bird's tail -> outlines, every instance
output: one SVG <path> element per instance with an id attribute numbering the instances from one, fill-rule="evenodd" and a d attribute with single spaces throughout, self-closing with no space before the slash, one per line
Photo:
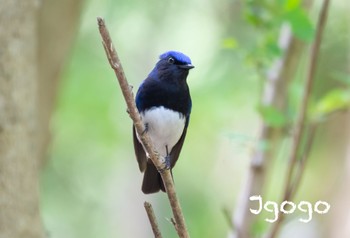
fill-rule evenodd
<path id="1" fill-rule="evenodd" d="M 165 193 L 165 189 L 163 181 L 161 177 L 161 176 L 151 160 L 148 160 L 146 169 L 144 175 L 143 181 L 142 188 L 143 193 L 147 194 L 159 192 L 157 191 L 161 190 Z"/>

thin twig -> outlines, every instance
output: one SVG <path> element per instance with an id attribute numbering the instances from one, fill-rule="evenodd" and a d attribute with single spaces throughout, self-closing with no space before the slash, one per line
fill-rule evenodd
<path id="1" fill-rule="evenodd" d="M 155 238 L 162 238 L 162 235 L 159 229 L 155 214 L 154 213 L 152 206 L 149 202 L 144 202 L 144 206 L 148 216 L 152 229 L 153 233 Z"/>
<path id="2" fill-rule="evenodd" d="M 296 169 L 296 173 L 295 178 L 293 182 L 289 187 L 290 192 L 289 190 L 288 192 L 290 195 L 289 200 L 293 200 L 294 197 L 300 184 L 305 170 L 307 159 L 309 158 L 310 154 L 313 144 L 318 125 L 318 123 L 316 123 L 311 125 L 308 134 L 308 139 L 307 137 L 305 148 L 302 154 L 302 155 L 301 159 L 298 159 L 298 168 Z"/>
<path id="3" fill-rule="evenodd" d="M 301 145 L 301 138 L 303 133 L 306 120 L 306 114 L 313 84 L 314 80 L 314 76 L 316 67 L 318 54 L 326 19 L 329 1 L 330 0 L 324 0 L 319 19 L 317 26 L 316 37 L 311 49 L 309 66 L 306 81 L 305 88 L 303 96 L 300 107 L 300 112 L 298 116 L 296 124 L 294 133 L 291 153 L 290 160 L 290 164 L 287 176 L 287 179 L 285 189 L 287 190 L 290 183 L 292 179 L 295 166 L 298 156 L 299 149 Z"/>
<path id="4" fill-rule="evenodd" d="M 261 124 L 258 138 L 260 142 L 268 142 L 268 148 L 264 149 L 256 149 L 252 155 L 248 175 L 247 182 L 244 186 L 233 216 L 234 227 L 235 227 L 234 237 L 241 238 L 246 238 L 251 237 L 250 231 L 256 218 L 253 214 L 249 212 L 249 197 L 253 195 L 261 195 L 264 190 L 265 181 L 268 176 L 267 170 L 272 162 L 273 154 L 272 148 L 276 147 L 277 142 L 281 135 L 281 129 L 270 126 L 263 122 Z M 273 65 L 268 73 L 261 101 L 262 106 L 272 106 L 280 111 L 284 112 L 287 102 L 287 92 L 288 86 L 295 74 L 298 65 L 298 61 L 302 53 L 305 44 L 301 41 L 292 36 L 290 27 L 283 24 L 281 28 L 279 39 L 280 47 L 283 52 L 281 56 Z M 313 0 L 304 0 L 303 7 L 307 10 L 311 7 Z"/>
<path id="5" fill-rule="evenodd" d="M 290 199 L 292 189 L 290 187 L 293 181 L 293 176 L 295 172 L 296 165 L 298 161 L 298 153 L 300 152 L 301 140 L 303 134 L 304 128 L 306 121 L 306 114 L 309 100 L 311 93 L 317 62 L 319 51 L 320 46 L 325 25 L 327 17 L 328 8 L 330 0 L 324 0 L 323 2 L 316 29 L 316 34 L 314 42 L 311 49 L 309 66 L 306 78 L 305 87 L 304 93 L 302 98 L 300 112 L 298 116 L 295 128 L 292 144 L 291 154 L 290 156 L 286 182 L 284 188 L 283 198 L 282 201 Z M 270 238 L 275 238 L 279 230 L 281 224 L 284 219 L 283 213 L 276 222 L 272 226 L 271 231 L 268 236 Z"/>
<path id="6" fill-rule="evenodd" d="M 267 79 L 262 99 L 262 104 L 265 106 L 272 106 L 281 111 L 283 111 L 287 101 L 286 92 L 287 92 L 287 88 L 296 71 L 297 65 L 297 60 L 301 55 L 304 44 L 300 41 L 294 38 L 291 33 L 290 28 L 281 28 L 280 38 L 285 41 L 281 48 L 284 52 L 281 58 L 277 60 L 273 67 L 271 69 Z M 233 216 L 235 231 L 235 237 L 242 238 L 246 238 L 251 237 L 250 230 L 255 218 L 252 213 L 249 212 L 249 197 L 253 195 L 258 195 L 262 194 L 267 174 L 267 170 L 271 162 L 272 154 L 271 146 L 266 149 L 256 149 L 253 154 L 251 159 L 247 182 L 242 191 L 241 196 Z M 260 128 L 259 141 L 271 143 L 280 129 L 275 127 L 268 126 L 267 124 L 262 122 Z"/>
<path id="7" fill-rule="evenodd" d="M 172 223 L 175 228 L 176 228 L 176 223 L 174 219 L 172 218 L 170 218 L 170 222 Z"/>
<path id="8" fill-rule="evenodd" d="M 138 134 L 142 144 L 147 153 L 154 164 L 159 171 L 165 171 L 161 173 L 161 174 L 168 197 L 172 210 L 174 218 L 176 222 L 176 230 L 180 238 L 188 238 L 189 236 L 185 223 L 184 217 L 181 208 L 175 189 L 171 174 L 169 170 L 164 169 L 164 165 L 160 159 L 159 154 L 155 150 L 147 133 L 142 133 L 145 129 L 140 117 L 138 110 L 137 110 L 131 88 L 127 81 L 120 61 L 111 39 L 107 28 L 103 19 L 99 17 L 97 19 L 100 33 L 103 41 L 103 45 L 106 52 L 107 57 L 111 66 L 114 70 L 118 80 L 122 92 L 127 105 L 127 110 L 132 120 L 136 130 Z"/>

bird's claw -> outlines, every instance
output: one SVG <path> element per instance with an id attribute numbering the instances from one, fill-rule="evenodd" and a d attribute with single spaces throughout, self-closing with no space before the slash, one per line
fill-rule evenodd
<path id="1" fill-rule="evenodd" d="M 164 173 L 165 171 L 170 169 L 171 168 L 170 157 L 169 155 L 168 155 L 164 157 L 164 161 L 162 163 L 164 167 L 159 170 L 159 173 Z"/>

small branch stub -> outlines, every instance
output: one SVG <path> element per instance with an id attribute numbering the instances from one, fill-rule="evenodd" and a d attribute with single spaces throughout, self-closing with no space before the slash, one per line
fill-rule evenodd
<path id="1" fill-rule="evenodd" d="M 153 210 L 152 205 L 148 202 L 144 202 L 144 206 L 148 216 L 152 229 L 153 233 L 155 238 L 162 238 L 161 232 L 160 232 L 156 218 L 156 217 Z"/>

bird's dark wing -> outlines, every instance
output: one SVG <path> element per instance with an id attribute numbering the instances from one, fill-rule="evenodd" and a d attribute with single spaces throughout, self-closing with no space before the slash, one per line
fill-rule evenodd
<path id="1" fill-rule="evenodd" d="M 142 145 L 138 140 L 135 129 L 134 125 L 133 128 L 133 140 L 135 153 L 139 167 L 140 171 L 143 172 L 145 171 L 147 164 L 147 158 L 146 153 L 145 153 Z"/>
<path id="2" fill-rule="evenodd" d="M 185 138 L 187 130 L 187 126 L 189 118 L 185 119 L 187 120 L 184 130 L 179 140 L 172 149 L 170 153 L 170 161 L 171 167 L 172 169 L 175 165 L 179 157 L 179 155 L 181 151 Z"/>

